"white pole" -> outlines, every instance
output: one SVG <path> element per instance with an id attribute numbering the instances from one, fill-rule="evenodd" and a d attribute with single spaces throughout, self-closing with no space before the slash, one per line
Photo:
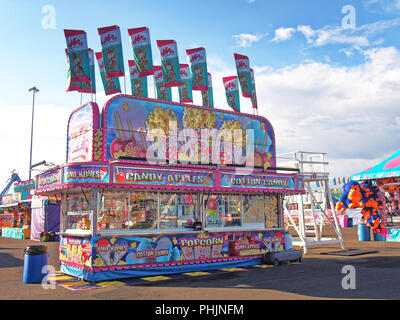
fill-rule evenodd
<path id="1" fill-rule="evenodd" d="M 30 154 L 29 171 L 29 180 L 31 180 L 31 176 L 32 158 L 32 151 L 33 137 L 33 133 L 34 115 L 34 109 L 35 97 L 35 93 L 39 92 L 39 89 L 35 88 L 37 87 L 33 87 L 29 89 L 29 91 L 33 91 L 33 97 L 32 110 L 32 114 L 31 131 L 31 137 L 30 150 Z"/>

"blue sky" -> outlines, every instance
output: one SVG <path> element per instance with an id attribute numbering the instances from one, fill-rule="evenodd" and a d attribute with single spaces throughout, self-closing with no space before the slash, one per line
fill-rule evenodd
<path id="1" fill-rule="evenodd" d="M 82 29 L 87 32 L 89 47 L 100 52 L 100 43 L 96 28 L 117 24 L 121 27 L 126 71 L 127 60 L 133 58 L 127 32 L 128 28 L 146 26 L 150 29 L 154 63 L 159 64 L 159 55 L 155 40 L 172 39 L 177 40 L 181 63 L 187 63 L 185 49 L 201 46 L 206 48 L 215 89 L 214 98 L 217 108 L 228 109 L 222 91 L 222 77 L 234 74 L 233 52 L 248 55 L 256 73 L 256 84 L 260 107 L 259 113 L 269 119 L 275 128 L 278 152 L 302 150 L 327 152 L 332 162 L 332 175 L 347 176 L 361 170 L 397 150 L 400 142 L 396 135 L 400 121 L 398 117 L 399 58 L 400 20 L 400 0 L 337 1 L 299 0 L 269 1 L 265 0 L 171 1 L 150 0 L 146 1 L 55 1 L 1 0 L 0 5 L 0 30 L 3 43 L 0 52 L 0 68 L 3 75 L 0 79 L 0 143 L 12 156 L 3 159 L 0 171 L 0 182 L 7 179 L 8 172 L 15 168 L 26 178 L 29 153 L 31 94 L 27 90 L 33 86 L 39 87 L 35 117 L 33 163 L 44 160 L 62 163 L 65 156 L 65 141 L 66 121 L 69 113 L 80 104 L 80 96 L 76 93 L 65 93 L 66 68 L 64 50 L 66 46 L 63 29 Z M 349 30 L 342 29 L 343 5 L 351 5 L 355 8 L 356 28 Z M 44 29 L 41 24 L 46 15 L 41 10 L 50 4 L 55 10 L 55 29 Z M 251 113 L 250 102 L 241 99 L 242 110 Z M 97 70 L 97 91 L 103 91 Z M 106 100 L 99 93 L 97 98 L 100 105 Z M 381 126 L 378 134 L 373 131 L 377 125 Z M 15 137 L 10 144 L 9 134 Z"/>

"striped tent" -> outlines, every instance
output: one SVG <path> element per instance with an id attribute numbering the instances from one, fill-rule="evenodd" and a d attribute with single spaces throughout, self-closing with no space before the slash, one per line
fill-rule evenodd
<path id="1" fill-rule="evenodd" d="M 383 161 L 376 165 L 370 168 L 353 175 L 351 177 L 352 180 L 358 180 L 356 181 L 371 179 L 377 179 L 393 177 L 400 177 L 400 149 L 398 151 Z"/>

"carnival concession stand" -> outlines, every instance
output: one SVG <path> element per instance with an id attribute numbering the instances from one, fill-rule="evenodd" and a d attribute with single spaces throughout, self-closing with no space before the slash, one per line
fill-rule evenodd
<path id="1" fill-rule="evenodd" d="M 303 178 L 297 173 L 280 171 L 276 164 L 275 138 L 272 126 L 265 118 L 259 116 L 125 95 L 117 95 L 110 99 L 100 112 L 96 103 L 89 102 L 72 112 L 68 123 L 67 142 L 67 159 L 66 164 L 41 173 L 36 178 L 36 195 L 61 195 L 61 225 L 59 255 L 62 272 L 90 281 L 165 274 L 260 264 L 264 253 L 285 250 L 285 240 L 282 203 L 284 195 L 304 193 Z M 231 142 L 202 134 L 211 131 L 216 135 L 223 129 L 227 132 L 240 132 L 245 139 Z M 251 169 L 242 161 L 252 146 L 254 151 Z M 254 137 L 248 138 L 246 129 L 254 133 Z"/>

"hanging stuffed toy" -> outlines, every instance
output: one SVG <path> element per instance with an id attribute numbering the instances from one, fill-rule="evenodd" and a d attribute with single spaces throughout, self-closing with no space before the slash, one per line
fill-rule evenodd
<path id="1" fill-rule="evenodd" d="M 385 203 L 379 196 L 378 192 L 378 188 L 375 187 L 367 183 L 363 183 L 360 185 L 363 192 L 364 196 L 361 202 L 363 203 L 361 213 L 364 216 L 359 220 L 365 222 L 367 226 L 373 230 L 379 230 L 381 227 L 382 219 L 378 212 L 383 209 Z"/>

